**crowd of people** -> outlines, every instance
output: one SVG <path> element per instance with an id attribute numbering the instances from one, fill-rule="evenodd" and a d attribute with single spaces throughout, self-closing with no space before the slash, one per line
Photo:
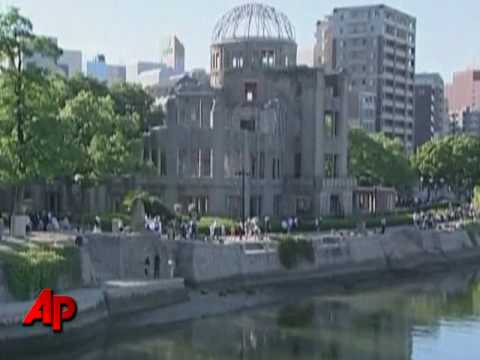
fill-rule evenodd
<path id="1" fill-rule="evenodd" d="M 27 232 L 36 231 L 68 231 L 72 230 L 72 226 L 70 221 L 70 217 L 67 215 L 60 219 L 54 214 L 51 212 L 42 211 L 44 212 L 32 213 L 28 214 Z"/>
<path id="2" fill-rule="evenodd" d="M 469 219 L 473 219 L 477 218 L 477 212 L 473 204 L 463 206 L 453 207 L 450 205 L 448 209 L 435 211 L 431 210 L 427 211 L 415 211 L 412 216 L 414 226 L 418 229 L 424 230 L 441 228 Z"/>

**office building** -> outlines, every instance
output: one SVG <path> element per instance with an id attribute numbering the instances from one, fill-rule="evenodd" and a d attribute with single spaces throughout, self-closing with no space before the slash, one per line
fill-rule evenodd
<path id="1" fill-rule="evenodd" d="M 92 60 L 88 61 L 87 62 L 87 76 L 94 78 L 101 82 L 107 82 L 108 77 L 108 73 L 105 55 L 101 54 L 97 54 Z"/>
<path id="2" fill-rule="evenodd" d="M 440 137 L 448 133 L 448 120 L 446 111 L 444 89 L 444 83 L 442 77 L 436 73 L 423 73 L 416 75 L 415 84 L 415 148 L 417 148 L 431 139 Z"/>
<path id="3" fill-rule="evenodd" d="M 57 61 L 57 65 L 61 68 L 65 75 L 65 76 L 70 78 L 78 74 L 82 74 L 82 52 L 78 50 L 70 50 L 64 49 L 62 54 Z"/>
<path id="4" fill-rule="evenodd" d="M 126 82 L 126 66 L 122 65 L 107 65 L 107 82 L 108 86 L 111 86 L 115 84 L 124 83 Z"/>
<path id="5" fill-rule="evenodd" d="M 156 70 L 160 69 L 162 65 L 158 62 L 139 61 L 135 63 L 127 66 L 126 71 L 126 81 L 132 83 L 139 83 L 139 75 L 147 71 Z"/>
<path id="6" fill-rule="evenodd" d="M 476 109 L 480 108 L 480 69 L 467 69 L 467 70 L 456 72 L 454 73 L 452 82 L 446 85 L 446 96 L 448 100 L 449 110 L 450 113 L 460 113 L 468 108 L 471 109 Z"/>
<path id="7" fill-rule="evenodd" d="M 162 39 L 161 44 L 161 63 L 175 72 L 175 74 L 180 74 L 185 72 L 185 49 L 183 45 L 178 38 L 174 35 Z"/>
<path id="8" fill-rule="evenodd" d="M 124 83 L 126 80 L 126 67 L 123 65 L 115 65 L 107 64 L 105 55 L 99 54 L 91 60 L 87 62 L 87 76 L 97 79 L 98 81 L 106 83 L 109 87 L 117 83 Z"/>
<path id="9" fill-rule="evenodd" d="M 468 108 L 463 111 L 460 115 L 459 121 L 462 127 L 462 133 L 475 136 L 480 136 L 480 110 L 472 110 Z"/>
<path id="10" fill-rule="evenodd" d="M 349 74 L 351 90 L 362 106 L 361 98 L 369 99 L 365 107 L 359 106 L 359 111 L 364 114 L 362 126 L 368 130 L 372 123 L 376 132 L 384 132 L 388 137 L 400 139 L 408 152 L 412 151 L 414 143 L 414 87 L 415 63 L 416 19 L 400 11 L 384 5 L 337 8 L 323 20 L 317 22 L 315 53 L 314 65 L 333 70 L 344 70 Z M 372 118 L 364 118 L 369 113 L 370 100 L 375 103 L 375 113 Z M 352 119 L 362 119 L 359 114 Z"/>

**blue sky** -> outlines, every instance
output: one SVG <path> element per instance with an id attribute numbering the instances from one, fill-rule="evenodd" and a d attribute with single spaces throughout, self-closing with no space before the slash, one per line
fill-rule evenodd
<path id="1" fill-rule="evenodd" d="M 42 34 L 56 36 L 59 40 L 59 45 L 65 48 L 83 50 L 84 60 L 99 52 L 105 53 L 108 62 L 128 64 L 137 60 L 158 60 L 161 37 L 175 32 L 185 45 L 187 53 L 187 68 L 198 67 L 207 67 L 209 63 L 209 47 L 212 29 L 217 19 L 224 13 L 234 6 L 246 2 L 241 0 L 198 0 L 194 1 L 154 0 L 0 0 L 0 10 L 4 10 L 6 6 L 18 6 L 33 22 L 35 31 Z M 417 17 L 417 71 L 433 71 L 440 72 L 446 80 L 450 79 L 452 72 L 473 65 L 480 65 L 480 48 L 478 14 L 480 14 L 480 0 L 392 0 L 385 3 Z M 287 14 L 296 29 L 296 37 L 300 48 L 313 48 L 315 25 L 316 21 L 332 11 L 333 7 L 356 5 L 371 4 L 371 1 L 355 0 L 267 0 L 266 3 L 275 7 Z"/>

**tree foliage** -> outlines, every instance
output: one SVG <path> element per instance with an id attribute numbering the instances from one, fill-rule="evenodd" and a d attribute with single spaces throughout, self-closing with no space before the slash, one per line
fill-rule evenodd
<path id="1" fill-rule="evenodd" d="M 352 129 L 350 133 L 349 154 L 349 166 L 350 174 L 357 179 L 358 183 L 365 186 L 381 185 L 394 187 L 398 190 L 403 190 L 409 188 L 413 183 L 415 179 L 415 174 L 404 152 L 404 149 L 399 140 L 393 140 L 388 138 L 382 134 L 375 134 L 371 135 L 360 129 Z"/>
<path id="2" fill-rule="evenodd" d="M 54 141 L 58 127 L 55 111 L 58 105 L 58 90 L 53 79 L 48 77 L 42 70 L 28 64 L 28 59 L 35 55 L 54 62 L 61 53 L 56 45 L 47 38 L 33 34 L 32 22 L 20 14 L 18 9 L 11 8 L 4 13 L 0 13 L 0 168 L 0 182 L 16 185 L 14 212 L 23 197 L 23 187 L 27 182 L 42 178 L 49 178 L 56 175 L 57 166 L 53 162 L 55 158 L 61 151 L 61 147 Z"/>
<path id="3" fill-rule="evenodd" d="M 480 179 L 480 141 L 478 138 L 466 135 L 455 135 L 429 141 L 419 148 L 412 158 L 412 163 L 417 171 L 426 181 L 430 181 L 435 184 L 445 183 L 450 186 L 455 192 L 460 193 L 466 191 L 471 191 L 474 185 L 478 183 Z"/>
<path id="4" fill-rule="evenodd" d="M 80 75 L 67 79 L 51 73 L 46 69 L 36 67 L 30 59 L 35 58 L 54 66 L 61 52 L 55 44 L 45 37 L 35 35 L 30 20 L 22 16 L 16 8 L 0 13 L 0 183 L 8 183 L 23 189 L 24 185 L 38 181 L 49 181 L 58 178 L 73 180 L 77 175 L 87 183 L 104 180 L 142 167 L 140 154 L 143 135 L 152 126 L 163 123 L 162 109 L 154 104 L 154 99 L 138 85 L 122 84 L 109 89 L 105 83 Z M 15 204 L 22 202 L 22 196 L 17 196 Z"/>
<path id="5" fill-rule="evenodd" d="M 157 126 L 163 124 L 164 115 L 161 107 L 155 105 L 153 97 L 148 94 L 139 84 L 117 83 L 111 89 L 111 95 L 114 101 L 115 107 L 115 111 L 119 114 L 126 116 L 134 114 L 138 114 L 139 123 L 137 127 L 143 131 L 148 131 L 153 126 Z"/>
<path id="6" fill-rule="evenodd" d="M 59 117 L 65 126 L 65 135 L 68 139 L 65 154 L 67 158 L 64 172 L 70 176 L 81 175 L 84 180 L 95 181 L 103 180 L 108 176 L 122 174 L 132 168 L 138 158 L 139 133 L 136 127 L 137 122 L 132 120 L 130 116 L 122 116 L 115 113 L 113 100 L 108 96 L 97 98 L 93 93 L 82 90 L 77 96 L 66 101 L 64 108 L 60 112 Z"/>

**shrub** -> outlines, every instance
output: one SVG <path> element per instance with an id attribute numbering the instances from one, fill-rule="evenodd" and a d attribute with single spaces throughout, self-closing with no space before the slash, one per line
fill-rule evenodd
<path id="1" fill-rule="evenodd" d="M 141 200 L 144 205 L 145 213 L 151 216 L 159 216 L 168 219 L 174 218 L 174 213 L 162 202 L 160 198 L 142 190 L 134 190 L 129 192 L 128 192 L 124 199 L 123 204 L 127 211 L 131 211 L 133 205 L 136 200 Z"/>
<path id="2" fill-rule="evenodd" d="M 288 237 L 281 239 L 278 248 L 278 253 L 280 261 L 285 268 L 290 269 L 294 268 L 301 260 L 305 260 L 313 263 L 315 260 L 315 255 L 313 246 L 312 242 L 304 239 L 296 239 L 292 237 Z"/>
<path id="3" fill-rule="evenodd" d="M 88 215 L 84 216 L 83 220 L 83 224 L 92 227 L 94 226 L 96 216 L 99 216 L 101 225 L 100 226 L 103 232 L 112 232 L 112 223 L 113 219 L 121 219 L 124 225 L 130 225 L 130 215 L 123 213 L 105 213 L 98 215 Z"/>
<path id="4" fill-rule="evenodd" d="M 303 328 L 312 326 L 315 315 L 315 307 L 313 303 L 308 303 L 303 305 L 290 304 L 281 309 L 280 310 L 277 316 L 277 322 L 279 326 L 290 328 Z"/>
<path id="5" fill-rule="evenodd" d="M 465 224 L 464 228 L 467 234 L 472 242 L 475 246 L 479 246 L 479 243 L 478 238 L 480 234 L 480 223 L 474 222 L 469 223 Z"/>
<path id="6" fill-rule="evenodd" d="M 17 300 L 27 300 L 32 298 L 44 288 L 51 288 L 55 290 L 59 285 L 60 275 L 65 276 L 68 283 L 74 286 L 81 284 L 81 275 L 80 260 L 78 249 L 72 247 L 61 249 L 31 247 L 15 252 L 13 252 L 4 257 L 5 265 L 5 271 L 7 283 L 10 292 Z"/>
<path id="7" fill-rule="evenodd" d="M 198 232 L 199 234 L 208 235 L 210 232 L 210 227 L 213 223 L 215 221 L 217 222 L 218 226 L 220 226 L 224 225 L 227 232 L 229 232 L 231 228 L 237 225 L 237 222 L 230 218 L 212 217 L 203 217 L 198 221 L 197 226 Z"/>
<path id="8" fill-rule="evenodd" d="M 476 185 L 474 189 L 473 203 L 476 209 L 479 210 L 480 208 L 480 185 Z"/>

